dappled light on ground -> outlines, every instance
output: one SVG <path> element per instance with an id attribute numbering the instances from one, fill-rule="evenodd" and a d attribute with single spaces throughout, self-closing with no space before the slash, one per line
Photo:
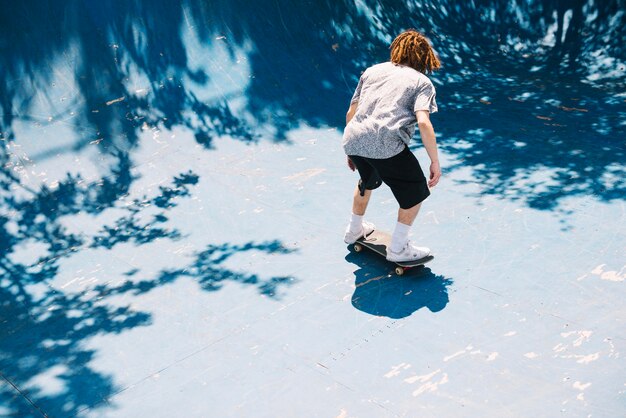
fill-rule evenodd
<path id="1" fill-rule="evenodd" d="M 328 344 L 334 338 L 347 346 L 360 339 L 357 326 L 393 327 L 382 320 L 435 321 L 450 315 L 455 289 L 484 291 L 482 280 L 497 288 L 505 283 L 522 296 L 538 287 L 546 295 L 597 293 L 609 300 L 625 279 L 612 238 L 599 238 L 592 249 L 569 235 L 547 248 L 542 236 L 575 229 L 552 225 L 542 217 L 555 215 L 562 224 L 574 225 L 593 210 L 598 226 L 582 225 L 586 240 L 600 227 L 618 234 L 621 221 L 614 210 L 626 197 L 626 17 L 624 1 L 426 1 L 256 1 L 149 0 L 109 2 L 27 1 L 0 5 L 0 248 L 0 416 L 79 416 L 91 411 L 115 411 L 117 397 L 172 367 L 261 322 L 268 327 L 244 348 L 253 352 L 292 320 L 283 313 L 303 305 L 298 326 L 268 352 L 273 365 L 294 358 L 321 359 L 337 348 Z M 346 256 L 335 236 L 346 180 L 333 167 L 344 163 L 339 144 L 348 103 L 362 70 L 388 57 L 388 44 L 398 31 L 412 26 L 429 36 L 444 66 L 433 76 L 440 112 L 432 116 L 445 161 L 447 203 L 420 217 L 420 240 L 435 223 L 446 245 L 431 266 L 403 279 L 391 277 L 384 262 L 373 264 L 366 254 Z M 562 254 L 595 264 L 563 285 L 552 276 L 536 281 L 522 281 L 526 257 L 541 257 L 532 267 L 549 270 Z M 493 326 L 491 306 L 516 306 L 490 300 L 487 309 L 466 299 L 457 321 L 484 313 L 480 320 Z M 120 336 L 133 336 L 123 343 L 147 351 L 145 365 L 118 346 Z M 179 316 L 178 306 L 201 323 L 197 335 Z M 122 370 L 96 366 L 111 361 L 105 352 L 127 366 Z M 150 357 L 153 347 L 171 351 L 167 361 Z M 227 352 L 239 363 L 242 344 Z M 544 317 L 544 300 L 533 295 L 542 305 L 531 314 Z M 459 334 L 478 322 L 456 323 Z M 322 324 L 320 334 L 298 334 Z M 339 331 L 329 337 L 325 330 L 337 322 Z M 564 361 L 573 359 L 560 352 L 550 353 Z M 308 374 L 289 363 L 283 369 Z M 300 387 L 285 380 L 285 392 Z M 613 348 L 603 359 L 618 358 Z M 227 387 L 230 370 L 220 380 Z M 489 297 L 505 295 L 488 289 Z M 607 314 L 595 305 L 588 310 Z"/>

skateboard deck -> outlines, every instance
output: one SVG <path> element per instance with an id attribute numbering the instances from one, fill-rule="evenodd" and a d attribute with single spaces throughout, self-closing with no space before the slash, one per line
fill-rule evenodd
<path id="1" fill-rule="evenodd" d="M 383 231 L 376 230 L 366 237 L 359 238 L 355 243 L 353 247 L 355 252 L 361 252 L 364 247 L 365 247 L 373 251 L 386 258 L 387 252 L 387 248 L 390 244 L 391 240 L 391 235 L 390 233 Z M 394 262 L 396 265 L 395 273 L 398 275 L 402 275 L 408 269 L 426 264 L 435 258 L 431 255 L 418 260 L 405 262 Z"/>

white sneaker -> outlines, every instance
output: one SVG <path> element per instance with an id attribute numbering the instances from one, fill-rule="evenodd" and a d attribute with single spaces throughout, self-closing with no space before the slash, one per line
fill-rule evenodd
<path id="1" fill-rule="evenodd" d="M 375 229 L 375 224 L 368 222 L 363 222 L 361 230 L 356 232 L 351 231 L 349 224 L 346 230 L 344 237 L 344 242 L 347 244 L 354 244 L 359 238 L 370 235 Z"/>
<path id="2" fill-rule="evenodd" d="M 414 244 L 409 240 L 402 251 L 398 253 L 394 252 L 389 248 L 387 252 L 387 260 L 394 262 L 405 262 L 416 261 L 431 255 L 430 249 L 425 247 L 419 247 Z"/>

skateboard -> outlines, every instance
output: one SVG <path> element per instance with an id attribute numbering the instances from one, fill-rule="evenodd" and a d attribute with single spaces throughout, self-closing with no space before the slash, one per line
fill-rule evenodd
<path id="1" fill-rule="evenodd" d="M 386 258 L 387 253 L 386 249 L 390 245 L 391 239 L 391 235 L 384 231 L 375 230 L 375 231 L 365 237 L 359 238 L 353 245 L 354 252 L 361 252 L 364 247 L 368 248 L 373 251 Z M 398 275 L 403 275 L 408 269 L 423 265 L 434 259 L 434 256 L 431 255 L 418 260 L 405 262 L 393 262 L 396 264 L 395 273 Z"/>

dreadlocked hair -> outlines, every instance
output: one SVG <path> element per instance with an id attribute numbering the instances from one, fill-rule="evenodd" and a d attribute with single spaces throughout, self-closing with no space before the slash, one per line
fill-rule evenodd
<path id="1" fill-rule="evenodd" d="M 430 73 L 440 68 L 441 64 L 425 36 L 413 29 L 409 29 L 396 37 L 390 47 L 390 58 L 392 63 L 409 66 L 418 71 L 424 73 Z"/>

